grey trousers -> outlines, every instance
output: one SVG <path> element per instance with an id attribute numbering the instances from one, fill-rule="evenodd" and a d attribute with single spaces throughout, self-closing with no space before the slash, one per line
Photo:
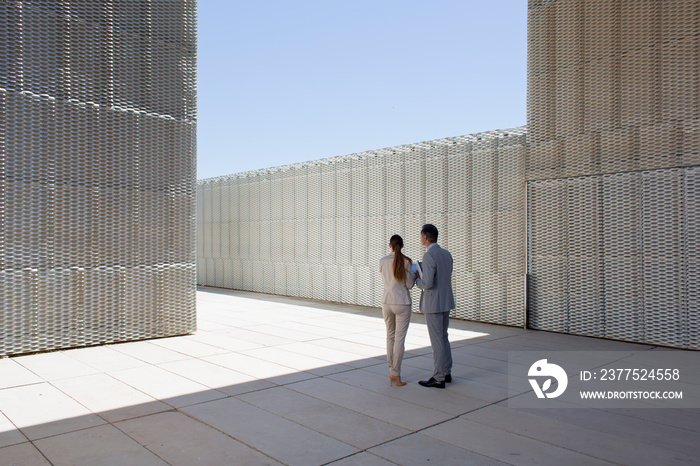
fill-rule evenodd
<path id="1" fill-rule="evenodd" d="M 440 382 L 444 381 L 447 374 L 451 374 L 452 362 L 451 347 L 448 338 L 448 333 L 449 319 L 450 311 L 439 313 L 425 313 L 426 322 L 433 352 L 434 366 L 434 371 L 433 378 Z"/>
<path id="2" fill-rule="evenodd" d="M 404 353 L 404 345 L 407 332 L 411 317 L 411 305 L 382 304 L 382 309 L 387 331 L 387 337 L 386 341 L 387 347 L 387 360 L 390 371 L 390 375 L 400 377 L 401 365 Z"/>

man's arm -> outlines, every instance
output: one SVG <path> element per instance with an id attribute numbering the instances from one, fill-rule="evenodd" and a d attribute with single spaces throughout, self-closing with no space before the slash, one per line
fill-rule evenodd
<path id="1" fill-rule="evenodd" d="M 423 257 L 423 278 L 417 278 L 415 283 L 418 288 L 426 290 L 427 289 L 431 289 L 434 285 L 434 280 L 436 273 L 436 264 L 432 256 L 427 253 Z"/>

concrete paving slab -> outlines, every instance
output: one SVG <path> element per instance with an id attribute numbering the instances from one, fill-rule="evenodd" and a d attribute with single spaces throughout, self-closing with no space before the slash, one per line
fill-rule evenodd
<path id="1" fill-rule="evenodd" d="M 507 373 L 498 372 L 487 370 L 457 362 L 453 356 L 452 376 L 457 377 L 466 378 L 471 380 L 475 380 L 483 384 L 504 388 L 508 388 L 508 380 Z M 423 374 L 421 380 L 426 380 L 432 376 L 434 369 L 432 354 L 430 355 L 404 360 L 403 365 L 423 370 Z"/>
<path id="2" fill-rule="evenodd" d="M 198 317 L 197 324 L 198 331 L 205 332 L 220 332 L 228 330 L 235 326 L 236 324 L 232 319 L 230 323 L 223 320 L 213 320 L 201 318 Z"/>
<path id="3" fill-rule="evenodd" d="M 0 448 L 0 456 L 4 465 L 15 466 L 13 465 L 30 466 L 42 466 L 51 464 L 35 446 L 31 443 L 27 442 L 27 443 L 18 444 L 2 448 Z"/>
<path id="4" fill-rule="evenodd" d="M 229 395 L 234 395 L 276 386 L 275 384 L 261 380 L 255 377 L 241 373 L 225 367 L 220 366 L 210 362 L 199 359 L 190 359 L 186 360 L 162 364 L 158 366 L 168 371 Z"/>
<path id="5" fill-rule="evenodd" d="M 187 355 L 158 346 L 149 341 L 139 341 L 141 342 L 121 343 L 110 346 L 110 348 L 119 352 L 150 364 L 158 364 L 188 359 Z"/>
<path id="6" fill-rule="evenodd" d="M 125 354 L 107 346 L 102 346 L 98 347 L 93 347 L 77 349 L 65 351 L 65 355 L 77 360 L 95 369 L 100 372 L 106 372 L 143 367 L 149 364 L 148 363 Z"/>
<path id="7" fill-rule="evenodd" d="M 27 442 L 28 440 L 10 421 L 1 411 L 0 414 L 0 448 L 21 443 Z"/>
<path id="8" fill-rule="evenodd" d="M 697 432 L 625 415 L 624 411 L 612 409 L 607 410 L 579 408 L 555 408 L 535 410 L 535 414 L 547 417 L 578 426 L 623 438 L 631 441 L 644 443 L 686 455 L 696 456 L 700 457 L 700 444 Z M 654 411 L 663 408 L 653 408 L 648 411 Z M 634 411 L 647 411 L 647 409 L 638 409 Z M 523 410 L 530 413 L 534 410 Z"/>
<path id="9" fill-rule="evenodd" d="M 661 464 L 678 461 L 690 464 L 700 462 L 700 458 L 690 455 L 686 455 L 646 443 L 629 440 L 610 433 L 585 428 L 539 415 L 511 409 L 496 405 L 494 405 L 466 414 L 462 418 L 485 424 L 518 435 L 557 445 L 570 450 L 619 464 Z M 659 411 L 655 409 L 646 411 Z"/>
<path id="10" fill-rule="evenodd" d="M 99 373 L 99 370 L 70 357 L 63 352 L 53 352 L 26 356 L 21 356 L 14 359 L 14 361 L 20 364 L 44 380 L 51 381 Z"/>
<path id="11" fill-rule="evenodd" d="M 94 413 L 99 413 L 99 416 L 111 423 L 123 420 L 155 413 L 170 410 L 170 406 L 106 374 L 95 374 L 82 377 L 60 380 L 52 383 L 55 387 Z"/>
<path id="12" fill-rule="evenodd" d="M 167 465 L 167 463 L 110 424 L 42 439 L 34 442 L 35 446 L 45 455 L 54 466 L 87 465 L 116 466 L 130 465 L 151 466 Z"/>
<path id="13" fill-rule="evenodd" d="M 386 346 L 385 334 L 383 332 L 379 337 L 376 332 L 373 336 L 371 332 L 369 333 L 348 334 L 338 339 L 357 344 L 364 346 L 375 347 L 379 353 L 384 353 Z"/>
<path id="14" fill-rule="evenodd" d="M 381 317 L 381 310 L 377 309 L 371 317 L 367 315 L 359 315 L 352 312 L 332 312 L 327 316 L 321 317 L 316 320 L 319 325 L 324 324 L 327 322 L 332 322 L 331 328 L 338 328 L 337 325 L 346 325 L 348 329 L 348 333 L 361 333 L 368 330 L 375 330 L 380 319 L 383 323 L 383 317 Z"/>
<path id="15" fill-rule="evenodd" d="M 267 348 L 262 348 L 244 351 L 241 353 L 276 364 L 282 365 L 298 371 L 304 371 L 321 376 L 354 369 L 353 367 L 342 363 L 334 364 L 330 364 L 322 359 L 291 352 L 278 348 L 265 347 Z"/>
<path id="16" fill-rule="evenodd" d="M 263 347 L 263 345 L 239 339 L 223 333 L 209 331 L 205 331 L 200 328 L 198 331 L 188 337 L 192 340 L 204 343 L 227 350 L 229 352 L 241 351 Z"/>
<path id="17" fill-rule="evenodd" d="M 228 350 L 215 346 L 193 340 L 187 336 L 175 337 L 152 340 L 151 343 L 158 346 L 196 358 L 227 353 Z"/>
<path id="18" fill-rule="evenodd" d="M 474 348 L 478 345 L 470 345 L 466 351 L 452 350 L 453 358 L 459 360 L 461 365 L 472 368 L 476 368 L 493 372 L 501 373 L 507 376 L 508 372 L 508 364 L 507 360 L 499 360 L 491 358 L 487 358 L 472 354 L 469 350 Z"/>
<path id="19" fill-rule="evenodd" d="M 460 415 L 485 406 L 488 402 L 465 396 L 458 392 L 452 390 L 438 391 L 434 389 L 423 387 L 416 383 L 408 383 L 404 387 L 390 386 L 388 373 L 380 374 L 364 370 L 356 370 L 356 371 L 337 374 L 327 377 L 333 380 L 349 385 L 365 389 L 377 393 L 455 416 Z"/>
<path id="20" fill-rule="evenodd" d="M 367 346 L 363 344 L 343 339 L 335 338 L 331 339 L 327 338 L 309 342 L 310 345 L 316 345 L 320 347 L 333 349 L 356 355 L 356 357 L 362 359 L 375 358 L 379 361 L 386 361 L 386 349 L 375 346 Z"/>
<path id="21" fill-rule="evenodd" d="M 275 346 L 285 344 L 294 343 L 295 339 L 287 338 L 273 335 L 265 331 L 265 327 L 263 326 L 256 325 L 255 328 L 261 331 L 254 331 L 249 329 L 252 327 L 244 328 L 238 328 L 232 327 L 227 330 L 223 334 L 232 338 L 239 339 L 261 345 L 262 346 Z"/>
<path id="22" fill-rule="evenodd" d="M 263 324 L 245 328 L 259 333 L 263 333 L 269 337 L 276 337 L 280 339 L 289 340 L 297 342 L 309 341 L 318 339 L 319 335 L 306 332 L 299 329 L 291 330 L 282 326 L 276 324 Z M 270 343 L 267 345 L 278 344 L 280 343 Z"/>
<path id="23" fill-rule="evenodd" d="M 194 418 L 223 432 L 285 464 L 294 465 L 324 464 L 357 453 L 358 449 L 330 437 L 234 398 L 228 398 L 187 407 L 181 410 Z"/>
<path id="24" fill-rule="evenodd" d="M 347 331 L 342 329 L 335 329 L 323 327 L 315 325 L 315 319 L 300 319 L 300 321 L 284 321 L 276 323 L 274 327 L 286 329 L 291 333 L 295 333 L 299 332 L 304 334 L 316 336 L 311 339 L 325 338 L 329 337 L 331 338 L 347 334 Z"/>
<path id="25" fill-rule="evenodd" d="M 17 387 L 0 390 L 0 411 L 25 435 L 31 440 L 79 430 L 104 424 L 104 420 L 47 382 L 43 383 Z"/>
<path id="26" fill-rule="evenodd" d="M 321 378 L 288 385 L 287 387 L 298 392 L 317 398 L 392 424 L 410 430 L 415 431 L 444 421 L 454 416 L 448 414 L 389 397 L 375 392 L 351 386 L 326 378 Z"/>
<path id="27" fill-rule="evenodd" d="M 455 357 L 459 358 L 463 355 L 467 361 L 470 356 L 480 357 L 486 359 L 491 359 L 504 362 L 508 362 L 508 347 L 499 349 L 485 346 L 482 344 L 475 344 L 452 349 L 453 355 L 453 360 Z"/>
<path id="28" fill-rule="evenodd" d="M 166 412 L 118 423 L 115 425 L 124 433 L 171 465 L 225 465 L 230 464 L 253 465 L 279 465 L 279 462 L 217 430 L 178 412 Z"/>
<path id="29" fill-rule="evenodd" d="M 386 442 L 410 433 L 410 431 L 347 409 L 294 391 L 284 387 L 278 387 L 269 390 L 265 390 L 238 396 L 239 399 L 292 421 L 349 444 L 361 449 L 369 448 L 379 443 Z"/>
<path id="30" fill-rule="evenodd" d="M 206 385 L 201 384 L 180 376 L 156 366 L 152 366 L 148 368 L 139 368 L 113 372 L 109 375 L 140 391 L 173 407 L 180 407 L 221 398 L 227 395 L 217 391 L 209 389 Z"/>
<path id="31" fill-rule="evenodd" d="M 468 374 L 463 375 L 453 372 L 453 382 L 447 386 L 450 392 L 455 392 L 467 397 L 491 403 L 502 401 L 508 397 L 508 389 L 505 387 L 482 383 L 478 380 L 470 379 Z M 406 364 L 404 358 L 404 364 L 402 364 L 402 380 L 414 385 L 421 380 L 427 380 L 432 374 L 432 362 L 428 363 L 422 364 L 423 368 L 416 367 Z M 388 374 L 387 364 L 385 363 L 362 368 L 365 370 L 382 375 Z"/>
<path id="32" fill-rule="evenodd" d="M 328 464 L 335 466 L 389 466 L 397 464 L 389 461 L 367 452 L 361 452 L 356 454 Z"/>
<path id="33" fill-rule="evenodd" d="M 308 323 L 308 325 L 316 327 L 323 330 L 324 329 L 341 332 L 340 335 L 357 333 L 361 333 L 374 328 L 374 323 L 371 326 L 366 323 L 358 323 L 350 319 L 337 317 L 335 315 L 331 316 L 321 316 Z M 322 336 L 327 337 L 333 336 L 331 334 L 327 333 Z"/>
<path id="34" fill-rule="evenodd" d="M 450 466 L 476 465 L 483 466 L 499 465 L 508 464 L 497 460 L 459 447 L 422 434 L 416 433 L 370 449 L 368 452 L 388 460 L 396 464 L 407 466 L 431 464 L 436 464 Z"/>
<path id="35" fill-rule="evenodd" d="M 557 465 L 567 464 L 586 465 L 592 465 L 611 464 L 608 462 L 566 449 L 551 443 L 543 442 L 497 429 L 461 417 L 424 430 L 422 434 L 479 454 L 508 463 L 522 465 L 540 465 L 544 464 Z"/>
<path id="36" fill-rule="evenodd" d="M 2 389 L 43 382 L 45 380 L 40 377 L 22 365 L 16 359 L 9 359 L 0 359 L 0 373 L 2 376 L 0 379 L 0 390 Z"/>
<path id="37" fill-rule="evenodd" d="M 312 343 L 307 342 L 290 344 L 277 346 L 276 349 L 283 351 L 319 359 L 325 362 L 325 364 L 345 364 L 354 368 L 358 366 L 354 363 L 360 358 L 354 354 L 325 347 L 321 347 Z M 366 361 L 361 360 L 363 365 L 366 365 Z"/>
<path id="38" fill-rule="evenodd" d="M 292 368 L 273 363 L 241 353 L 228 353 L 230 354 L 220 355 L 204 358 L 204 360 L 227 368 L 232 369 L 256 378 L 280 385 L 282 384 L 291 383 L 316 377 L 315 375 L 301 371 L 297 371 Z"/>
<path id="39" fill-rule="evenodd" d="M 618 414 L 647 421 L 694 432 L 700 433 L 700 409 L 680 409 L 665 408 L 661 409 L 615 409 Z"/>

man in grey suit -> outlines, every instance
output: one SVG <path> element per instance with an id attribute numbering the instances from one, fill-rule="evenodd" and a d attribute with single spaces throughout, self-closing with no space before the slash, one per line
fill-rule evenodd
<path id="1" fill-rule="evenodd" d="M 440 247 L 437 243 L 438 231 L 434 225 L 428 223 L 421 228 L 421 244 L 427 248 L 421 264 L 423 272 L 422 279 L 417 271 L 415 285 L 421 289 L 420 310 L 425 316 L 432 348 L 434 361 L 434 374 L 429 380 L 418 382 L 423 386 L 441 388 L 445 388 L 445 382 L 450 383 L 452 363 L 451 349 L 448 337 L 449 315 L 451 310 L 455 308 L 454 296 L 452 286 L 453 258 L 449 251 Z"/>

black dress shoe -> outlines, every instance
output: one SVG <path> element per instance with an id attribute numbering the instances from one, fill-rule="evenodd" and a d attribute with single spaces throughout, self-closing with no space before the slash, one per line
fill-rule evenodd
<path id="1" fill-rule="evenodd" d="M 447 374 L 445 377 L 445 382 L 447 383 L 451 383 L 452 381 L 452 379 L 451 374 Z"/>
<path id="2" fill-rule="evenodd" d="M 435 379 L 432 377 L 427 381 L 419 381 L 418 383 L 422 386 L 429 387 L 433 387 L 443 389 L 445 388 L 445 381 L 439 382 Z"/>

